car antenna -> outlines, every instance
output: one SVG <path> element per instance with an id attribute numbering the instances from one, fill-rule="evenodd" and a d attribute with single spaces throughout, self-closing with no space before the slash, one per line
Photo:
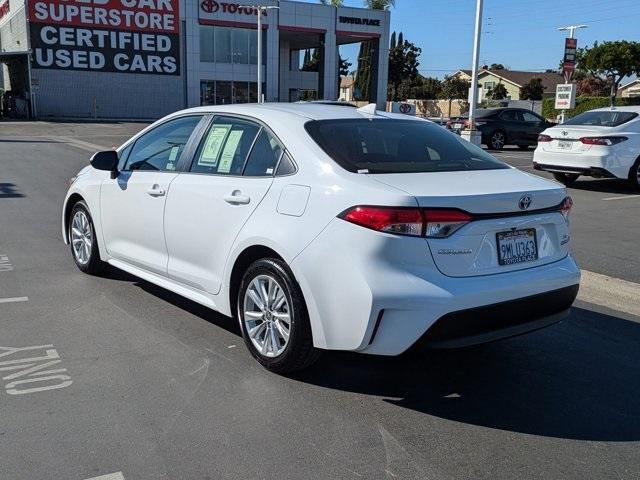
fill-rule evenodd
<path id="1" fill-rule="evenodd" d="M 377 105 L 375 103 L 371 103 L 367 105 L 359 108 L 358 107 L 357 111 L 363 114 L 369 115 L 373 115 L 372 116 L 376 115 L 376 109 Z"/>

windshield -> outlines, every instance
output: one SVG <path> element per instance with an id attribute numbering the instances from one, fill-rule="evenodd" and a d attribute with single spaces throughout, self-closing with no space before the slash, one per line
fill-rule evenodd
<path id="1" fill-rule="evenodd" d="M 623 124 L 637 117 L 638 113 L 611 110 L 613 111 L 589 111 L 578 115 L 564 122 L 564 125 L 579 125 L 598 126 L 615 127 Z"/>
<path id="2" fill-rule="evenodd" d="M 393 173 L 461 171 L 503 169 L 509 168 L 508 166 L 456 135 L 431 122 L 410 120 L 382 119 L 342 119 L 311 121 L 305 124 L 306 130 L 314 140 L 331 158 L 348 171 L 364 173 Z"/>

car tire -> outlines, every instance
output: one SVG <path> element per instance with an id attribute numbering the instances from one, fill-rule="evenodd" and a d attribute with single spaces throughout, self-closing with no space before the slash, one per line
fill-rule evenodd
<path id="1" fill-rule="evenodd" d="M 489 143 L 488 145 L 490 149 L 495 150 L 502 150 L 506 143 L 506 135 L 504 131 L 500 130 L 496 130 L 491 133 L 489 139 Z"/>
<path id="2" fill-rule="evenodd" d="M 553 175 L 554 179 L 559 182 L 566 186 L 569 186 L 573 184 L 579 178 L 579 174 L 570 174 L 554 172 Z"/>
<path id="3" fill-rule="evenodd" d="M 93 221 L 88 208 L 84 201 L 78 201 L 72 208 L 68 223 L 68 237 L 73 260 L 81 271 L 88 274 L 95 275 L 102 273 L 105 269 L 107 264 L 100 259 L 100 254 Z"/>
<path id="4" fill-rule="evenodd" d="M 628 179 L 631 186 L 635 191 L 640 191 L 640 156 L 631 168 L 629 172 Z"/>
<path id="5" fill-rule="evenodd" d="M 244 274 L 239 287 L 237 299 L 237 313 L 244 341 L 251 354 L 259 363 L 272 372 L 286 374 L 305 369 L 318 359 L 320 351 L 314 348 L 310 323 L 306 305 L 300 288 L 288 267 L 283 261 L 275 258 L 265 258 L 256 261 L 250 265 Z"/>

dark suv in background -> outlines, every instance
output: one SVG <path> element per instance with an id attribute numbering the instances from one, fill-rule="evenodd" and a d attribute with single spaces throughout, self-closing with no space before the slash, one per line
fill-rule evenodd
<path id="1" fill-rule="evenodd" d="M 487 145 L 490 149 L 499 150 L 506 145 L 515 145 L 523 149 L 537 145 L 537 137 L 544 129 L 554 126 L 535 112 L 519 108 L 493 108 L 491 109 L 477 109 L 475 119 L 477 128 L 482 134 L 482 143 Z M 468 125 L 468 115 L 452 119 L 448 122 L 447 127 L 458 132 Z"/>

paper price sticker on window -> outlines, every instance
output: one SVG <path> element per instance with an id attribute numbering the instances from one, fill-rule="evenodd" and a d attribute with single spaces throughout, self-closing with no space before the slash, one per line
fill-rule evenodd
<path id="1" fill-rule="evenodd" d="M 208 135 L 201 155 L 198 161 L 198 165 L 209 167 L 217 167 L 219 153 L 226 137 L 231 128 L 231 125 L 215 125 L 210 131 Z"/>
<path id="2" fill-rule="evenodd" d="M 239 143 L 244 132 L 243 130 L 234 130 L 229 133 L 227 140 L 225 144 L 224 149 L 221 156 L 220 164 L 218 168 L 218 173 L 229 173 L 238 148 Z"/>

